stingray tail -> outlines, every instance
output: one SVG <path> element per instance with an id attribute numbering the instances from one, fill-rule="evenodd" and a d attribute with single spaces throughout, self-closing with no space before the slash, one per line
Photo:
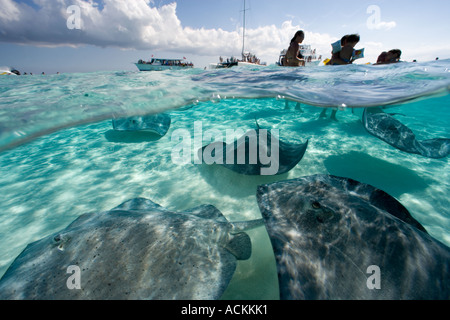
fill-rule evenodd
<path id="1" fill-rule="evenodd" d="M 232 227 L 232 232 L 235 233 L 239 233 L 243 231 L 246 231 L 254 229 L 265 225 L 264 220 L 262 219 L 256 219 L 258 220 L 243 221 L 237 222 L 233 222 L 231 223 Z"/>
<path id="2" fill-rule="evenodd" d="M 258 130 L 262 129 L 261 128 L 258 123 L 257 119 L 255 116 L 255 121 L 257 129 Z"/>

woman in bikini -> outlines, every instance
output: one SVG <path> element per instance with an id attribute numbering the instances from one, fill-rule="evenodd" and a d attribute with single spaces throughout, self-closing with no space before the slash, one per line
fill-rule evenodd
<path id="1" fill-rule="evenodd" d="M 299 29 L 291 41 L 289 49 L 287 51 L 284 61 L 284 66 L 295 67 L 305 66 L 305 61 L 300 54 L 300 48 L 299 44 L 300 44 L 304 41 L 305 35 L 303 31 Z"/>

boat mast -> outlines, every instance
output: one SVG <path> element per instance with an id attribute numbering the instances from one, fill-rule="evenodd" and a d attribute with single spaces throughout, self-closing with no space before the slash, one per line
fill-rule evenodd
<path id="1" fill-rule="evenodd" d="M 245 45 L 245 40 L 246 22 L 246 12 L 248 9 L 246 7 L 246 0 L 244 0 L 243 20 L 243 39 L 242 54 L 242 58 L 244 61 Z"/>

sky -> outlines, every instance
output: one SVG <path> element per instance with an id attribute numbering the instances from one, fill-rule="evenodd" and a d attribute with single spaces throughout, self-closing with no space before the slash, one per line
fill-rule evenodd
<path id="1" fill-rule="evenodd" d="M 13 66 L 22 72 L 45 73 L 68 72 L 90 72 L 112 70 L 137 70 L 133 63 L 140 59 L 148 60 L 151 56 L 165 58 L 186 58 L 201 68 L 217 62 L 222 57 L 240 56 L 242 48 L 242 35 L 244 0 L 0 0 L 0 66 Z M 326 0 L 316 1 L 294 0 L 246 0 L 246 51 L 250 51 L 269 64 L 276 63 L 281 50 L 286 49 L 297 30 L 304 30 L 306 34 L 304 44 L 309 44 L 326 58 L 331 56 L 331 44 L 346 34 L 359 33 L 362 38 L 356 49 L 365 48 L 366 57 L 357 63 L 375 62 L 381 52 L 397 48 L 402 50 L 403 61 L 424 61 L 450 58 L 450 1 L 444 0 L 419 1 L 415 0 Z"/>

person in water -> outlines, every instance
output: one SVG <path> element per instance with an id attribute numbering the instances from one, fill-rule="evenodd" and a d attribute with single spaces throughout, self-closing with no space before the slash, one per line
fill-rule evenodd
<path id="1" fill-rule="evenodd" d="M 345 45 L 348 37 L 350 36 L 348 35 L 346 35 L 341 38 L 340 42 L 338 42 L 332 44 L 333 50 L 331 59 L 325 64 L 327 65 L 331 65 L 331 62 L 340 60 L 340 53 L 342 49 Z M 344 61 L 341 61 L 342 64 L 344 64 Z M 339 48 L 339 43 L 340 43 L 340 47 Z"/>
<path id="2" fill-rule="evenodd" d="M 304 31 L 300 30 L 296 32 L 296 33 L 291 41 L 289 49 L 287 51 L 284 61 L 284 66 L 295 67 L 305 66 L 305 61 L 300 53 L 300 46 L 299 46 L 304 40 L 305 36 Z"/>
<path id="3" fill-rule="evenodd" d="M 354 48 L 360 40 L 360 36 L 356 34 L 346 35 L 341 39 L 341 51 L 335 50 L 332 54 L 332 58 L 326 65 L 345 65 L 353 63 L 353 59 Z M 331 114 L 330 119 L 337 121 L 336 115 L 338 110 L 333 108 Z M 319 117 L 320 118 L 326 118 L 328 108 L 324 108 Z"/>
<path id="4" fill-rule="evenodd" d="M 330 117 L 331 120 L 338 121 L 336 117 L 336 116 L 338 110 L 334 108 L 333 107 Z M 327 112 L 328 108 L 323 108 L 323 110 L 320 115 L 319 118 L 319 119 L 326 118 L 327 114 Z"/>
<path id="5" fill-rule="evenodd" d="M 357 34 L 348 35 L 344 36 L 341 40 L 341 44 L 342 48 L 339 52 L 334 52 L 331 59 L 326 65 L 345 65 L 353 63 L 353 58 L 354 48 L 360 40 L 360 36 Z"/>
<path id="6" fill-rule="evenodd" d="M 397 63 L 400 62 L 402 51 L 398 49 L 394 49 L 387 52 L 382 52 L 378 57 L 376 65 L 385 64 Z"/>

